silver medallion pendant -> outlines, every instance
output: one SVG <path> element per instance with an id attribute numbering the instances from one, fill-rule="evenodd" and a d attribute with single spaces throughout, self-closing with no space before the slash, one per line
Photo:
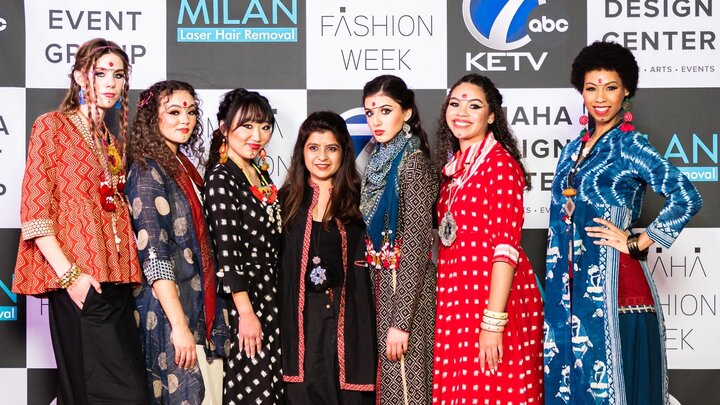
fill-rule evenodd
<path id="1" fill-rule="evenodd" d="M 457 231 L 458 227 L 450 211 L 447 211 L 440 222 L 438 231 L 440 240 L 443 245 L 447 247 L 451 246 L 455 240 L 457 236 Z"/>
<path id="2" fill-rule="evenodd" d="M 319 256 L 314 256 L 312 260 L 313 265 L 310 275 L 310 279 L 313 284 L 317 286 L 324 284 L 327 280 L 327 270 L 321 260 Z"/>

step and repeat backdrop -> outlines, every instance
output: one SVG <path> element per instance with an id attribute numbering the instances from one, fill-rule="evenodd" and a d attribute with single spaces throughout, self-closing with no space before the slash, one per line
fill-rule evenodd
<path id="1" fill-rule="evenodd" d="M 720 190 L 718 186 L 718 126 L 717 101 L 720 96 L 720 0 L 450 0 L 343 0 L 321 1 L 281 0 L 188 0 L 158 1 L 2 0 L 0 14 L 0 404 L 48 404 L 54 401 L 55 366 L 48 331 L 48 305 L 42 298 L 18 296 L 10 291 L 19 235 L 20 188 L 31 124 L 40 113 L 56 108 L 68 84 L 68 75 L 78 45 L 93 37 L 105 37 L 123 45 L 132 60 L 132 106 L 140 90 L 165 78 L 184 80 L 195 86 L 202 100 L 206 136 L 217 126 L 214 116 L 222 93 L 237 86 L 254 89 L 269 97 L 279 123 L 268 148 L 272 175 L 277 182 L 284 180 L 298 127 L 309 112 L 330 108 L 345 117 L 357 146 L 371 138 L 360 104 L 363 83 L 382 73 L 402 76 L 415 91 L 425 127 L 434 132 L 446 90 L 462 75 L 473 71 L 489 76 L 501 89 L 509 122 L 519 139 L 534 186 L 526 195 L 526 217 L 523 243 L 537 269 L 543 274 L 550 184 L 561 148 L 579 133 L 583 98 L 568 84 L 571 61 L 582 47 L 596 40 L 613 40 L 632 49 L 641 67 L 640 88 L 634 101 L 635 123 L 657 149 L 691 179 L 703 195 L 704 207 L 671 249 L 652 248 L 649 258 L 667 322 L 667 342 L 672 402 L 684 404 L 720 404 L 720 362 L 718 300 L 720 287 Z M 663 205 L 663 199 L 649 192 L 640 226 L 648 224 Z"/>

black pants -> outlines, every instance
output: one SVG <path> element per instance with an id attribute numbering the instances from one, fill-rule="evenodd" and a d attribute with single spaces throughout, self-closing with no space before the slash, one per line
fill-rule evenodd
<path id="1" fill-rule="evenodd" d="M 304 383 L 285 383 L 285 396 L 287 405 L 375 405 L 375 393 L 358 391 L 342 390 L 339 385 L 339 375 L 337 335 L 337 312 L 342 288 L 333 288 L 332 301 L 330 294 L 313 292 L 306 292 L 304 326 L 306 344 L 304 362 Z"/>
<path id="2" fill-rule="evenodd" d="M 50 329 L 58 370 L 58 405 L 122 404 L 147 404 L 145 373 L 145 366 L 133 313 L 132 291 L 130 286 L 107 283 L 102 283 L 102 294 L 98 294 L 91 286 L 81 311 L 63 289 L 49 294 L 50 318 Z"/>

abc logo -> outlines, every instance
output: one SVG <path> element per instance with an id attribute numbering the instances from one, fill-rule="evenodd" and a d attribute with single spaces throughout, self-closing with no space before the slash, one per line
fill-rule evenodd
<path id="1" fill-rule="evenodd" d="M 528 24 L 528 28 L 530 32 L 537 33 L 543 33 L 558 32 L 565 33 L 569 28 L 569 24 L 567 20 L 563 18 L 561 18 L 554 20 L 543 15 L 540 19 L 536 18 L 530 20 Z"/>
<path id="2" fill-rule="evenodd" d="M 555 4 L 544 4 L 543 6 L 535 8 L 530 14 L 527 21 L 527 27 L 529 35 L 535 45 L 547 49 L 555 48 L 562 45 L 572 34 L 573 25 L 567 11 L 563 8 Z"/>
<path id="3" fill-rule="evenodd" d="M 464 0 L 462 12 L 465 25 L 469 32 L 479 43 L 490 48 L 501 51 L 509 51 L 521 48 L 533 41 L 540 40 L 535 45 L 542 47 L 546 45 L 556 45 L 563 41 L 566 33 L 571 28 L 566 11 L 561 7 L 539 0 Z"/>

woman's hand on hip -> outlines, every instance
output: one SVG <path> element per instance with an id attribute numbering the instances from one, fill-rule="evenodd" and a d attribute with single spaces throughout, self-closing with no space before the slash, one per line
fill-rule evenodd
<path id="1" fill-rule="evenodd" d="M 622 230 L 609 221 L 599 218 L 594 218 L 594 221 L 603 226 L 589 227 L 585 227 L 588 236 L 599 239 L 592 242 L 597 245 L 608 246 L 614 248 L 622 253 L 628 254 L 627 239 L 631 232 Z"/>

